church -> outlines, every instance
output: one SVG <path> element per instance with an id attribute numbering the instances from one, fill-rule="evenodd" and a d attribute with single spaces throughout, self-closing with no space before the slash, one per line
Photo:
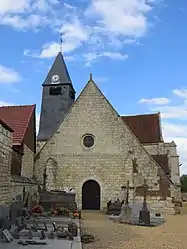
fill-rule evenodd
<path id="1" fill-rule="evenodd" d="M 86 209 L 101 209 L 106 208 L 107 203 L 110 199 L 121 198 L 122 188 L 129 181 L 131 188 L 129 195 L 129 202 L 142 201 L 142 186 L 145 179 L 148 186 L 148 193 L 147 200 L 155 210 L 170 213 L 176 204 L 181 202 L 179 159 L 174 140 L 167 144 L 163 139 L 162 134 L 160 113 L 130 116 L 121 116 L 113 107 L 108 99 L 104 96 L 91 74 L 87 83 L 79 96 L 75 98 L 75 90 L 63 57 L 62 53 L 59 52 L 42 86 L 43 87 L 39 131 L 37 139 L 37 149 L 34 164 L 34 177 L 38 180 L 42 181 L 44 169 L 47 173 L 47 190 L 63 190 L 73 188 L 76 194 L 76 198 L 79 208 Z"/>

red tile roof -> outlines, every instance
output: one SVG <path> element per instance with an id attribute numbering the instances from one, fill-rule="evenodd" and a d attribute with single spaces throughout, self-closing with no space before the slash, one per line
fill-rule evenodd
<path id="1" fill-rule="evenodd" d="M 8 125 L 0 118 L 0 124 L 6 129 L 11 132 L 13 132 L 13 129 Z"/>
<path id="2" fill-rule="evenodd" d="M 22 143 L 29 123 L 33 113 L 35 109 L 35 105 L 25 105 L 21 106 L 6 106 L 0 107 L 0 118 L 9 126 L 14 130 L 13 135 L 13 144 L 18 144 Z"/>
<path id="3" fill-rule="evenodd" d="M 131 116 L 122 116 L 122 118 L 139 140 L 142 143 L 155 143 L 162 142 L 162 135 L 160 123 L 160 117 L 159 113 L 155 113 L 157 114 L 150 114 Z"/>

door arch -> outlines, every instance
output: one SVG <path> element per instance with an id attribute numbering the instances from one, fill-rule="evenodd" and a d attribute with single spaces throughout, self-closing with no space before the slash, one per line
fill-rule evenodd
<path id="1" fill-rule="evenodd" d="M 85 182 L 82 187 L 82 209 L 99 210 L 100 210 L 100 194 L 101 190 L 100 189 L 100 185 L 94 180 L 89 180 Z"/>

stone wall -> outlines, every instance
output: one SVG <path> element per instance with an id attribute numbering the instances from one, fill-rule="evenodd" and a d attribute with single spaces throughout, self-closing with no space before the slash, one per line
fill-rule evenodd
<path id="1" fill-rule="evenodd" d="M 26 177 L 16 176 L 12 176 L 11 179 L 11 190 L 10 195 L 11 193 L 11 199 L 15 199 L 17 195 L 21 195 L 23 199 L 23 190 L 25 187 L 25 193 L 30 193 L 31 196 L 37 192 L 39 184 L 33 179 L 28 178 Z"/>
<path id="2" fill-rule="evenodd" d="M 12 144 L 12 136 L 10 131 L 9 131 L 0 124 L 0 204 L 6 205 L 4 204 L 9 204 L 11 200 L 10 192 L 11 188 L 11 181 L 10 176 L 11 168 L 11 164 Z"/>
<path id="3" fill-rule="evenodd" d="M 21 175 L 23 176 L 32 178 L 34 173 L 33 174 L 34 168 L 34 154 L 24 143 L 24 155 L 22 156 L 22 160 Z"/>
<path id="4" fill-rule="evenodd" d="M 154 144 L 144 145 L 144 148 L 148 151 L 150 155 L 162 155 L 167 154 L 170 173 L 170 177 L 174 185 L 171 186 L 171 197 L 172 197 L 177 201 L 181 201 L 181 197 L 180 180 L 180 174 L 179 161 L 179 157 L 177 153 L 177 149 L 176 145 L 173 141 L 170 143 L 162 143 Z"/>
<path id="5" fill-rule="evenodd" d="M 97 181 L 101 189 L 101 208 L 105 208 L 108 200 L 118 196 L 121 190 L 121 186 L 126 184 L 128 179 L 131 186 L 138 186 L 143 184 L 144 177 L 147 179 L 147 183 L 153 190 L 158 191 L 159 172 L 160 167 L 150 156 L 113 108 L 93 82 L 90 82 L 83 91 L 62 123 L 57 131 L 45 145 L 35 158 L 35 166 L 36 176 L 42 180 L 42 176 L 44 169 L 47 165 L 50 158 L 55 162 L 56 173 L 51 173 L 48 179 L 50 187 L 61 189 L 68 187 L 74 187 L 76 194 L 79 207 L 81 207 L 82 193 L 82 187 L 85 182 L 91 179 Z M 94 146 L 89 149 L 83 145 L 83 139 L 85 134 L 93 134 L 95 142 Z M 134 174 L 133 172 L 132 154 L 137 160 L 138 173 Z M 136 197 L 130 194 L 130 203 Z"/>

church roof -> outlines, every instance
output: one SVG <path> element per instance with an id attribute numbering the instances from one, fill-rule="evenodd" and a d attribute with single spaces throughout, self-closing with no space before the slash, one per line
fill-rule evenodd
<path id="1" fill-rule="evenodd" d="M 3 118 L 0 118 L 0 124 L 6 129 L 11 132 L 13 132 L 13 129 L 7 124 L 6 123 L 6 122 L 1 119 Z"/>
<path id="2" fill-rule="evenodd" d="M 157 113 L 155 114 L 136 115 L 134 116 L 122 116 L 122 118 L 139 140 L 142 143 L 156 143 L 161 142 L 163 141 L 162 136 L 161 128 L 160 123 L 160 118 L 159 113 Z"/>
<path id="3" fill-rule="evenodd" d="M 4 106 L 0 107 L 0 119 L 1 119 L 9 126 L 13 129 L 13 144 L 21 144 L 23 141 L 27 128 L 33 113 L 35 109 L 35 105 L 25 105 L 21 106 Z"/>
<path id="4" fill-rule="evenodd" d="M 153 159 L 159 164 L 167 175 L 169 174 L 169 169 L 168 158 L 167 154 L 163 154 L 165 155 L 152 155 Z"/>
<path id="5" fill-rule="evenodd" d="M 43 86 L 45 85 L 49 85 L 53 84 L 52 76 L 58 76 L 55 83 L 55 80 L 54 83 L 57 84 L 71 84 L 72 86 L 72 82 L 68 71 L 62 54 L 63 53 L 59 52 L 53 63 L 53 64 L 43 84 Z"/>

